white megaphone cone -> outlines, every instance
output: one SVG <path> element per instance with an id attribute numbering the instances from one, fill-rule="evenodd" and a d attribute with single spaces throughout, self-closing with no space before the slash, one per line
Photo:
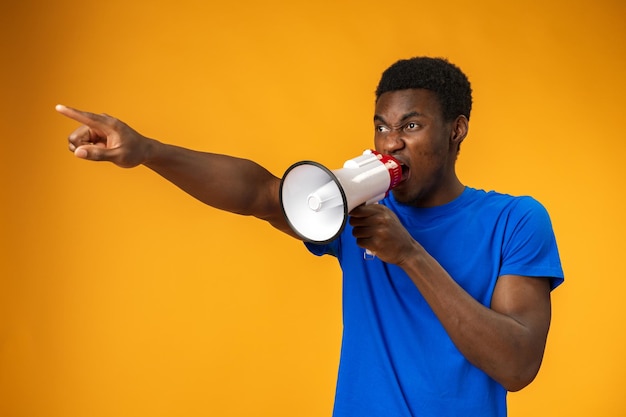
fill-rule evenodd
<path id="1" fill-rule="evenodd" d="M 400 182 L 402 175 L 401 164 L 390 155 L 384 155 L 372 150 L 367 150 L 360 156 L 345 162 L 343 168 L 332 171 L 318 163 L 310 161 L 301 161 L 288 168 L 283 177 L 280 186 L 280 201 L 282 209 L 291 228 L 304 240 L 316 243 L 326 243 L 335 239 L 344 228 L 350 211 L 359 205 L 376 203 L 385 197 L 388 191 Z"/>

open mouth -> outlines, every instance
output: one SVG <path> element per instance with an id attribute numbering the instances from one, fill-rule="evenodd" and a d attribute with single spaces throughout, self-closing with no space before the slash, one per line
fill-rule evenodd
<path id="1" fill-rule="evenodd" d="M 402 172 L 401 179 L 400 183 L 401 182 L 404 182 L 409 177 L 410 169 L 408 166 L 403 163 L 400 164 Z"/>

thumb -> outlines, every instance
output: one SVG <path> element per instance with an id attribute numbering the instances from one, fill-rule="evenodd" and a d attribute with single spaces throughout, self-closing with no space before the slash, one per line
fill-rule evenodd
<path id="1" fill-rule="evenodd" d="M 92 161 L 110 161 L 114 158 L 111 151 L 103 147 L 95 145 L 83 145 L 75 148 L 74 154 L 77 158 L 84 159 Z"/>

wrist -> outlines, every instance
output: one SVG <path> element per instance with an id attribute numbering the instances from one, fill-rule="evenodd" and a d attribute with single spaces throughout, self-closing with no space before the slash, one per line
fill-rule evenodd
<path id="1" fill-rule="evenodd" d="M 154 139 L 144 137 L 143 161 L 140 163 L 148 167 L 151 165 L 158 164 L 158 161 L 162 159 L 164 144 Z"/>
<path id="2" fill-rule="evenodd" d="M 414 269 L 418 269 L 420 264 L 424 263 L 427 255 L 428 255 L 421 245 L 414 241 L 404 252 L 400 257 L 400 260 L 396 264 L 407 272 Z"/>

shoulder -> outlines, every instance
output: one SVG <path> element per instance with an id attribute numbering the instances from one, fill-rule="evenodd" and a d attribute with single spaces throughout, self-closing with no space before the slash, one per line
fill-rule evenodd
<path id="1" fill-rule="evenodd" d="M 520 196 L 503 193 L 495 191 L 489 191 L 470 189 L 474 199 L 482 201 L 485 204 L 496 206 L 514 208 L 518 210 L 538 210 L 543 211 L 545 209 L 539 201 L 533 197 L 528 195 L 520 195 Z"/>
<path id="2" fill-rule="evenodd" d="M 513 221 L 533 218 L 539 221 L 545 221 L 550 222 L 548 211 L 543 204 L 533 197 L 528 195 L 518 196 L 492 191 L 474 190 L 474 201 L 477 207 L 492 215 L 498 213 L 503 216 L 509 221 Z"/>

